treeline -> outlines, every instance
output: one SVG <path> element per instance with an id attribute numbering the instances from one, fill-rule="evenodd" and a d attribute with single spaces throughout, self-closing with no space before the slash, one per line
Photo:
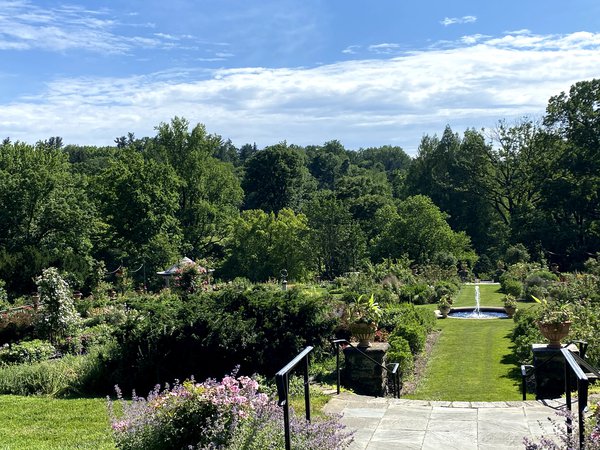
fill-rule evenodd
<path id="1" fill-rule="evenodd" d="M 246 277 L 256 282 L 278 277 L 285 268 L 289 278 L 299 280 L 319 276 L 329 278 L 387 259 L 408 257 L 416 264 L 433 264 L 491 275 L 502 261 L 513 258 L 542 260 L 572 270 L 600 249 L 600 79 L 573 84 L 569 92 L 550 98 L 543 122 L 500 123 L 491 135 L 470 128 L 461 136 L 447 127 L 441 136 L 424 136 L 414 160 L 398 147 L 385 146 L 351 151 L 336 140 L 305 148 L 283 142 L 260 150 L 250 143 L 237 149 L 231 142 L 177 117 L 156 127 L 156 136 L 137 139 L 132 133 L 115 139 L 115 147 L 64 146 L 59 136 L 33 145 L 4 139 L 0 147 L 0 278 L 13 296 L 32 291 L 33 277 L 49 266 L 59 267 L 74 288 L 88 291 L 118 267 L 125 267 L 136 282 L 159 283 L 154 274 L 186 255 L 217 269 L 215 275 L 223 279 Z"/>

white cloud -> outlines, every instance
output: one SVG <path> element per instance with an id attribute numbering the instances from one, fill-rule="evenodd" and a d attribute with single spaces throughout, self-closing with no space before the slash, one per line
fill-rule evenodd
<path id="1" fill-rule="evenodd" d="M 471 45 L 476 43 L 486 38 L 488 38 L 491 36 L 480 34 L 477 34 L 473 35 L 467 35 L 462 37 L 461 39 L 461 43 Z"/>
<path id="2" fill-rule="evenodd" d="M 347 54 L 356 54 L 357 50 L 358 50 L 362 47 L 358 45 L 351 45 L 342 50 L 342 53 Z"/>
<path id="3" fill-rule="evenodd" d="M 446 17 L 442 20 L 440 22 L 441 25 L 447 26 L 457 24 L 473 23 L 477 21 L 477 16 L 468 15 L 461 17 L 457 18 L 457 17 L 452 18 Z"/>
<path id="4" fill-rule="evenodd" d="M 457 132 L 469 127 L 491 127 L 498 119 L 542 115 L 549 97 L 569 88 L 574 82 L 595 77 L 600 73 L 600 33 L 574 33 L 567 35 L 534 35 L 516 34 L 493 38 L 479 37 L 471 43 L 464 40 L 454 43 L 454 47 L 434 48 L 404 54 L 391 58 L 346 61 L 309 68 L 243 68 L 212 71 L 173 71 L 128 78 L 73 78 L 56 80 L 37 96 L 20 99 L 0 107 L 0 129 L 5 135 L 30 142 L 56 135 L 62 136 L 67 143 L 110 145 L 115 137 L 131 131 L 140 137 L 154 135 L 154 126 L 177 115 L 206 124 L 208 130 L 231 139 L 238 145 L 251 141 L 263 146 L 283 140 L 301 145 L 316 144 L 337 138 L 349 148 L 388 144 L 401 145 L 408 151 L 414 152 L 423 133 L 441 133 L 447 123 Z"/>
<path id="5" fill-rule="evenodd" d="M 400 45 L 395 43 L 380 43 L 382 44 L 378 44 L 370 45 L 368 48 L 369 51 L 379 54 L 388 54 L 396 52 L 400 47 Z"/>
<path id="6" fill-rule="evenodd" d="M 45 9 L 27 1 L 0 1 L 0 50 L 25 50 L 40 49 L 48 51 L 61 52 L 78 49 L 106 54 L 123 54 L 132 52 L 135 48 L 166 49 L 173 48 L 177 42 L 187 36 L 176 36 L 159 32 L 146 36 L 133 36 L 118 32 L 123 28 L 154 28 L 153 24 L 122 23 L 118 18 L 112 16 L 109 10 L 92 10 L 76 5 L 54 7 Z"/>

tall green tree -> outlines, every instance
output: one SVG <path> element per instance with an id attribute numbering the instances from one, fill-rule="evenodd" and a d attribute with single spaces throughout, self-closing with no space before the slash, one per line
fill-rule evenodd
<path id="1" fill-rule="evenodd" d="M 335 140 L 327 142 L 322 146 L 306 147 L 307 155 L 309 159 L 308 167 L 312 176 L 318 181 L 318 185 L 320 189 L 335 190 L 339 178 L 345 174 L 349 165 L 349 158 L 347 152 L 339 141 Z"/>
<path id="2" fill-rule="evenodd" d="M 269 279 L 280 279 L 282 269 L 286 270 L 290 280 L 301 280 L 306 279 L 314 268 L 310 248 L 310 235 L 307 217 L 302 214 L 295 214 L 292 210 L 284 208 L 277 213 L 267 213 L 261 210 L 247 210 L 242 212 L 239 218 L 234 221 L 231 234 L 226 247 L 228 255 L 221 273 L 225 276 L 232 278 L 239 276 L 244 276 L 253 281 L 265 281 Z"/>
<path id="3" fill-rule="evenodd" d="M 245 173 L 242 185 L 245 193 L 244 208 L 249 209 L 261 209 L 267 212 L 277 212 L 284 208 L 289 208 L 298 212 L 309 196 L 316 188 L 316 183 L 305 166 L 305 161 L 301 152 L 284 142 L 264 149 L 254 154 L 245 164 Z"/>
<path id="4" fill-rule="evenodd" d="M 98 241 L 96 250 L 100 259 L 105 260 L 111 268 L 123 262 L 130 267 L 145 263 L 147 273 L 152 273 L 177 259 L 182 242 L 182 233 L 177 216 L 180 182 L 173 168 L 154 159 L 145 158 L 143 154 L 132 148 L 124 148 L 110 162 L 109 167 L 94 180 L 97 204 L 106 224 L 103 234 Z"/>
<path id="5" fill-rule="evenodd" d="M 397 208 L 388 206 L 379 210 L 377 219 L 380 223 L 381 233 L 376 241 L 376 254 L 381 258 L 399 258 L 407 255 L 410 259 L 420 263 L 426 263 L 433 260 L 437 253 L 444 253 L 452 255 L 458 260 L 474 264 L 477 255 L 472 250 L 469 237 L 463 232 L 454 232 L 446 221 L 447 217 L 427 196 L 417 195 L 408 198 L 398 203 Z"/>
<path id="6" fill-rule="evenodd" d="M 478 251 L 484 253 L 489 252 L 491 248 L 501 246 L 507 235 L 507 225 L 503 226 L 497 211 L 494 207 L 494 199 L 488 195 L 487 184 L 495 175 L 495 169 L 490 158 L 491 149 L 480 132 L 473 130 L 465 131 L 463 138 L 453 132 L 450 127 L 446 127 L 441 139 L 436 136 L 426 136 L 422 139 L 418 154 L 409 169 L 406 179 L 406 189 L 408 194 L 415 195 L 420 194 L 428 196 L 448 217 L 448 222 L 453 229 L 466 232 L 473 239 L 473 244 Z"/>
<path id="7" fill-rule="evenodd" d="M 556 226 L 556 235 L 561 237 L 562 246 L 553 247 L 554 253 L 560 254 L 565 264 L 580 264 L 588 257 L 600 252 L 600 78 L 576 83 L 570 89 L 568 93 L 563 92 L 549 100 L 544 123 L 556 138 L 555 144 L 559 151 L 559 157 L 553 160 L 552 174 L 545 186 L 544 209 L 550 213 Z"/>
<path id="8" fill-rule="evenodd" d="M 39 143 L 33 146 L 18 142 L 5 141 L 0 147 L 0 271 L 11 293 L 29 293 L 33 288 L 33 280 L 44 268 L 53 265 L 70 272 L 82 284 L 92 266 L 91 251 L 92 243 L 91 238 L 97 225 L 95 209 L 86 197 L 85 178 L 70 172 L 66 154 L 54 145 Z"/>
<path id="9" fill-rule="evenodd" d="M 227 235 L 230 223 L 236 216 L 243 197 L 243 190 L 231 164 L 217 159 L 213 155 L 219 155 L 223 146 L 228 147 L 227 143 L 223 143 L 220 136 L 207 134 L 204 125 L 198 124 L 191 129 L 188 121 L 183 118 L 175 117 L 168 123 L 161 123 L 157 128 L 157 134 L 147 153 L 153 158 L 168 164 L 173 168 L 178 179 L 178 208 L 176 214 L 184 234 L 184 245 L 182 251 L 194 258 L 209 256 L 218 251 Z"/>
<path id="10" fill-rule="evenodd" d="M 357 220 L 353 218 L 347 206 L 330 191 L 319 191 L 305 207 L 306 214 L 309 219 L 309 224 L 312 230 L 311 235 L 312 250 L 316 260 L 316 264 L 321 275 L 331 279 L 346 272 L 356 270 L 361 266 L 366 250 L 366 237 Z"/>

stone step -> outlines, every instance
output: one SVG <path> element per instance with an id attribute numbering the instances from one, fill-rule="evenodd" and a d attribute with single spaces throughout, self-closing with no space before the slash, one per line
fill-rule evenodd
<path id="1" fill-rule="evenodd" d="M 341 414 L 343 423 L 355 432 L 351 450 L 401 449 L 435 449 L 439 448 L 467 450 L 499 450 L 522 449 L 524 436 L 538 441 L 541 435 L 550 436 L 555 432 L 547 418 L 551 417 L 560 421 L 550 403 L 558 405 L 559 400 L 542 402 L 534 401 L 476 402 L 451 402 L 371 397 L 344 392 L 339 395 L 333 395 L 324 412 Z"/>

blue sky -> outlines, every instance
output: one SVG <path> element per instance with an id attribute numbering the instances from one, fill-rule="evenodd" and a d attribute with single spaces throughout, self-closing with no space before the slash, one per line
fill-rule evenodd
<path id="1" fill-rule="evenodd" d="M 260 147 L 284 140 L 300 145 L 319 144 L 337 138 L 349 149 L 389 144 L 399 145 L 413 155 L 423 134 L 441 133 L 447 123 L 458 133 L 470 127 L 491 129 L 499 119 L 541 118 L 549 97 L 569 88 L 574 82 L 600 76 L 600 3 L 596 0 L 505 0 L 501 2 L 468 1 L 334 0 L 91 1 L 83 2 L 0 0 L 0 136 L 33 143 L 51 136 L 62 136 L 65 143 L 110 145 L 116 137 L 133 131 L 138 137 L 155 135 L 154 127 L 176 115 L 205 124 L 208 131 L 231 139 L 237 146 L 254 141 Z"/>

